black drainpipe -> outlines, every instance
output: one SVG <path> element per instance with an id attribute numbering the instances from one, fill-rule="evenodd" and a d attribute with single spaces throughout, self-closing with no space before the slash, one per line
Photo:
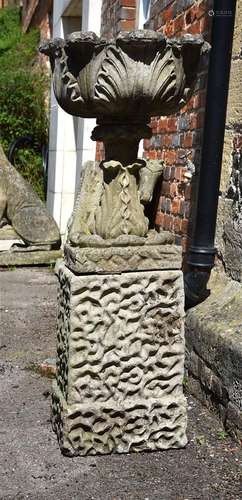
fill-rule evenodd
<path id="1" fill-rule="evenodd" d="M 186 308 L 194 306 L 206 298 L 209 293 L 206 288 L 210 273 L 213 266 L 216 252 L 214 245 L 218 200 L 222 160 L 226 114 L 233 37 L 236 5 L 236 0 L 214 0 L 214 8 L 209 12 L 213 17 L 211 44 L 212 48 L 210 54 L 208 76 L 207 96 L 200 170 L 197 207 L 195 226 L 191 245 L 188 251 L 187 263 L 190 269 L 184 276 L 186 302 Z"/>

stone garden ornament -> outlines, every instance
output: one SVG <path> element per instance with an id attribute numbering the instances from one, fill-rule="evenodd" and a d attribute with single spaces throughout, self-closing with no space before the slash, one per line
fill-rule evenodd
<path id="1" fill-rule="evenodd" d="M 54 257 L 60 256 L 60 252 L 56 250 L 60 247 L 60 235 L 58 227 L 52 216 L 48 212 L 45 206 L 33 189 L 31 185 L 27 182 L 7 159 L 0 144 L 0 265 L 23 264 L 38 264 L 51 262 Z M 8 242 L 17 241 L 18 243 L 14 245 L 6 252 Z M 48 252 L 48 259 L 43 255 Z"/>
<path id="2" fill-rule="evenodd" d="M 100 163 L 89 161 L 83 169 L 80 186 L 69 228 L 68 240 L 65 246 L 65 261 L 58 264 L 59 292 L 57 376 L 53 392 L 53 424 L 63 453 L 70 455 L 151 450 L 185 446 L 186 442 L 186 405 L 182 390 L 184 360 L 183 289 L 180 248 L 174 245 L 173 236 L 167 232 L 158 233 L 150 228 L 150 223 L 145 212 L 145 206 L 151 202 L 154 188 L 164 169 L 164 162 L 137 159 L 140 139 L 151 137 L 152 133 L 148 125 L 151 116 L 173 114 L 186 103 L 193 91 L 201 55 L 206 47 L 201 37 L 186 35 L 180 39 L 168 40 L 158 32 L 145 31 L 123 32 L 114 40 L 105 40 L 92 33 L 73 33 L 64 40 L 56 39 L 43 43 L 40 50 L 49 56 L 53 74 L 54 93 L 61 107 L 70 114 L 87 118 L 97 118 L 97 125 L 92 134 L 92 140 L 104 142 L 105 160 Z"/>

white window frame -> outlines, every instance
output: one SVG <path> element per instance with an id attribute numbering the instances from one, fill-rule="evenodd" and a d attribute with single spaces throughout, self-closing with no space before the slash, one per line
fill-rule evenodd
<path id="1" fill-rule="evenodd" d="M 143 29 L 146 22 L 148 21 L 150 13 L 151 4 L 151 0 L 139 0 L 138 4 L 137 13 L 137 25 L 138 29 Z"/>

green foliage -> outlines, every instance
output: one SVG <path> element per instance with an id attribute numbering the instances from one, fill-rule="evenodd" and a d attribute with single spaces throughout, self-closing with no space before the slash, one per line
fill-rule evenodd
<path id="1" fill-rule="evenodd" d="M 19 41 L 20 37 L 20 33 L 16 29 L 16 25 L 19 24 L 19 17 L 17 9 L 1 9 L 0 14 L 0 31 L 1 35 L 0 42 L 0 54 L 2 55 L 6 50 L 10 49 L 13 45 Z"/>
<path id="2" fill-rule="evenodd" d="M 223 430 L 218 431 L 218 439 L 222 441 L 227 439 L 228 438 L 228 434 L 225 430 L 221 429 Z"/>
<path id="3" fill-rule="evenodd" d="M 28 149 L 23 149 L 19 150 L 17 155 L 15 157 L 15 166 L 23 177 L 29 182 L 30 182 L 41 199 L 44 201 L 44 188 L 45 190 L 44 181 L 44 177 L 42 174 L 42 159 L 41 155 L 37 153 L 33 148 L 28 147 Z"/>
<path id="4" fill-rule="evenodd" d="M 47 139 L 47 122 L 45 96 L 48 85 L 48 80 L 44 71 L 36 64 L 38 55 L 39 33 L 36 29 L 24 34 L 21 30 L 18 8 L 5 8 L 0 10 L 0 129 L 0 139 L 6 153 L 12 141 L 21 136 L 32 135 L 37 143 L 45 143 Z M 41 169 L 42 164 L 40 154 L 33 150 L 20 150 L 16 158 L 16 166 L 24 177 L 31 183 L 42 198 L 44 194 L 43 188 L 44 184 Z"/>

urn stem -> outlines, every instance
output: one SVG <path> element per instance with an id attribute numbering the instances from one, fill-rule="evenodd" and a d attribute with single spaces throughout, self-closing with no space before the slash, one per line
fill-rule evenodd
<path id="1" fill-rule="evenodd" d="M 133 124 L 102 124 L 95 127 L 92 133 L 92 139 L 95 141 L 101 141 L 104 143 L 105 153 L 105 161 L 115 160 L 120 162 L 124 166 L 130 165 L 137 160 L 139 141 L 144 138 L 150 138 L 152 134 L 151 129 L 145 124 L 135 123 Z"/>

